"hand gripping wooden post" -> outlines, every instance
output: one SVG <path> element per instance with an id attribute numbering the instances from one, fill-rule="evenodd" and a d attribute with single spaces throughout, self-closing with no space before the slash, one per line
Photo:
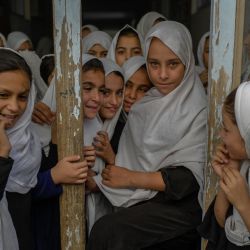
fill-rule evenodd
<path id="1" fill-rule="evenodd" d="M 83 116 L 81 94 L 81 15 L 81 0 L 53 0 L 54 39 L 56 70 L 57 128 L 58 154 L 59 160 L 66 156 L 73 155 L 80 155 L 83 160 L 82 152 L 83 146 Z M 63 250 L 81 250 L 85 249 L 85 217 L 84 200 L 85 192 L 84 185 L 63 185 L 63 193 L 60 199 L 61 245 Z"/>

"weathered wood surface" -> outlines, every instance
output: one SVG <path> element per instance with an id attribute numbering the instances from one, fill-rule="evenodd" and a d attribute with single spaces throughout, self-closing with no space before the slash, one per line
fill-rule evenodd
<path id="1" fill-rule="evenodd" d="M 79 155 L 83 158 L 82 152 L 83 138 L 83 116 L 81 96 L 81 36 L 80 32 L 81 28 L 81 0 L 53 0 L 54 34 L 54 40 L 56 59 L 56 80 L 57 102 L 57 115 L 58 153 L 59 159 L 71 155 Z M 63 250 L 81 250 L 85 249 L 85 218 L 84 201 L 85 191 L 83 185 L 63 185 L 63 194 L 60 200 L 61 241 Z"/>

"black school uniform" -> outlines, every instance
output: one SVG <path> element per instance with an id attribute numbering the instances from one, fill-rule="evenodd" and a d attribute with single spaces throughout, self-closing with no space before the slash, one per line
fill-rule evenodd
<path id="1" fill-rule="evenodd" d="M 196 249 L 200 239 L 196 227 L 200 224 L 202 211 L 198 202 L 198 198 L 199 186 L 195 178 L 190 170 L 181 166 L 180 167 L 164 168 L 160 170 L 166 186 L 165 192 L 158 192 L 156 196 L 151 199 L 127 208 L 120 208 L 117 212 L 105 216 L 96 222 L 91 232 L 87 248 L 89 250 L 136 250 L 143 249 L 147 250 L 160 249 L 179 249 L 192 250 Z"/>

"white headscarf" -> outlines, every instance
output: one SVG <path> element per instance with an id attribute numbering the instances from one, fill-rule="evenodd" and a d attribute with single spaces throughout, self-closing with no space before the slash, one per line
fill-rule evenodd
<path id="1" fill-rule="evenodd" d="M 92 227 L 97 220 L 106 214 L 112 213 L 113 209 L 113 208 L 111 204 L 110 203 L 101 192 L 96 192 L 98 193 L 91 193 L 87 195 L 87 212 L 88 230 L 89 234 L 90 232 Z M 110 139 L 112 138 L 121 110 L 122 106 L 122 103 L 121 106 L 115 115 L 112 119 L 105 119 L 104 123 L 100 120 L 99 120 L 102 125 L 102 126 L 99 130 L 105 131 L 107 132 Z M 121 67 L 111 60 L 106 58 L 100 59 L 103 63 L 105 71 L 105 77 L 106 77 L 111 73 L 115 71 L 120 72 L 123 77 L 123 71 Z M 105 167 L 105 163 L 101 158 L 97 157 L 95 163 L 94 167 L 92 168 L 99 176 L 102 172 L 102 171 Z M 93 176 L 94 180 L 97 178 Z"/>
<path id="2" fill-rule="evenodd" d="M 108 50 L 111 44 L 112 40 L 111 36 L 105 32 L 101 31 L 95 31 L 93 32 L 92 32 L 85 37 L 83 38 L 82 43 L 83 53 L 88 53 L 88 52 L 94 45 L 99 44 L 103 47 Z"/>
<path id="3" fill-rule="evenodd" d="M 118 39 L 121 32 L 122 31 L 126 29 L 132 29 L 138 36 L 141 46 L 142 52 L 144 49 L 144 44 L 143 39 L 140 33 L 132 27 L 130 25 L 126 24 L 123 28 L 116 33 L 113 39 L 108 52 L 107 57 L 108 58 L 114 61 L 115 63 L 116 61 L 115 53 Z"/>
<path id="4" fill-rule="evenodd" d="M 124 72 L 124 76 L 125 84 L 127 84 L 127 82 L 140 68 L 144 65 L 146 65 L 146 61 L 144 57 L 142 56 L 136 56 L 129 58 L 127 61 L 126 60 L 122 66 L 122 68 Z M 128 114 L 122 109 L 121 113 L 122 113 L 123 120 L 126 121 L 128 116 Z"/>
<path id="5" fill-rule="evenodd" d="M 95 26 L 91 24 L 86 24 L 88 25 L 83 25 L 81 29 L 82 30 L 86 28 L 87 28 L 92 32 L 100 30 L 98 28 L 98 27 Z"/>
<path id="6" fill-rule="evenodd" d="M 151 28 L 154 24 L 154 23 L 157 19 L 162 18 L 165 20 L 167 20 L 167 18 L 161 14 L 157 12 L 153 11 L 147 13 L 143 16 L 142 16 L 138 23 L 136 28 L 140 34 L 141 34 L 143 38 L 145 38 L 147 33 Z"/>
<path id="7" fill-rule="evenodd" d="M 8 47 L 14 50 L 18 50 L 18 49 L 23 42 L 28 41 L 32 44 L 31 39 L 24 33 L 19 31 L 15 31 L 10 33 L 9 34 L 7 38 L 7 47 Z"/>
<path id="8" fill-rule="evenodd" d="M 185 74 L 183 79 L 179 86 L 167 95 L 163 95 L 155 88 L 150 89 L 145 97 L 135 104 L 133 106 L 131 110 L 120 140 L 118 152 L 116 159 L 116 165 L 125 167 L 135 171 L 152 172 L 170 166 L 183 166 L 191 170 L 200 186 L 199 199 L 201 205 L 203 181 L 203 170 L 205 162 L 205 145 L 207 137 L 206 127 L 207 121 L 206 99 L 204 90 L 198 76 L 196 75 L 193 55 L 192 50 L 192 43 L 190 34 L 186 28 L 181 24 L 173 21 L 165 21 L 159 23 L 151 28 L 145 40 L 145 54 L 147 56 L 152 37 L 157 37 L 177 55 L 185 66 Z M 134 189 L 116 189 L 110 188 L 102 184 L 101 178 L 97 184 L 113 205 L 126 207 L 151 198 L 155 196 L 157 192 L 152 190 Z"/>
<path id="9" fill-rule="evenodd" d="M 22 194 L 29 192 L 29 190 L 35 186 L 37 182 L 37 174 L 39 170 L 40 166 L 41 158 L 41 150 L 39 138 L 37 136 L 31 129 L 30 125 L 32 112 L 34 105 L 35 96 L 36 96 L 34 84 L 32 80 L 27 106 L 25 111 L 13 127 L 6 130 L 11 146 L 10 156 L 14 161 L 14 163 L 7 182 L 5 191 L 14 192 Z M 7 200 L 4 196 L 0 203 L 0 237 L 2 237 L 0 243 L 0 250 L 11 249 L 18 249 L 16 236 L 12 221 L 7 208 Z M 11 50 L 12 52 L 17 54 L 15 51 Z M 0 50 L 5 49 L 1 48 Z"/>
<path id="10" fill-rule="evenodd" d="M 19 53 L 26 61 L 30 68 L 32 72 L 33 77 L 37 93 L 36 101 L 40 101 L 44 96 L 48 88 L 48 87 L 42 78 L 40 74 L 40 68 L 41 60 L 39 56 L 37 55 L 35 51 L 30 51 L 26 50 L 24 51 L 19 51 Z"/>
<path id="11" fill-rule="evenodd" d="M 1 33 L 0 32 L 0 37 L 3 43 L 3 46 L 6 47 L 6 40 L 5 36 Z"/>
<path id="12" fill-rule="evenodd" d="M 196 69 L 198 73 L 201 73 L 205 68 L 203 58 L 204 49 L 206 40 L 210 35 L 210 32 L 206 32 L 201 38 L 198 44 L 197 51 L 197 53 L 198 65 Z"/>
<path id="13" fill-rule="evenodd" d="M 241 175 L 246 179 L 248 186 L 250 192 L 250 174 L 249 170 L 250 166 L 250 117 L 250 82 L 244 82 L 238 87 L 235 98 L 235 111 L 236 121 L 241 135 L 244 140 L 247 154 L 249 159 L 243 162 L 240 171 Z M 245 246 L 250 245 L 250 233 L 247 228 L 238 212 L 234 206 L 233 208 L 233 214 L 226 219 L 225 228 L 226 235 L 229 241 L 233 243 L 238 246 Z"/>

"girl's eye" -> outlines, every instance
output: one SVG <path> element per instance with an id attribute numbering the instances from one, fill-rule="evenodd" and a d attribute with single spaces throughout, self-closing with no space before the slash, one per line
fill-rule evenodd
<path id="1" fill-rule="evenodd" d="M 20 98 L 19 99 L 23 101 L 27 101 L 28 99 L 28 95 L 22 95 L 18 97 Z"/>
<path id="2" fill-rule="evenodd" d="M 117 50 L 117 52 L 116 50 L 117 54 L 121 55 L 125 53 L 125 51 L 123 50 Z"/>
<path id="3" fill-rule="evenodd" d="M 89 86 L 83 86 L 83 90 L 86 91 L 91 91 L 93 89 Z"/>
<path id="4" fill-rule="evenodd" d="M 160 65 L 156 62 L 149 62 L 149 65 L 153 68 L 157 68 L 158 65 Z"/>
<path id="5" fill-rule="evenodd" d="M 171 69 L 176 68 L 179 63 L 177 62 L 171 62 L 169 65 L 169 66 Z"/>
<path id="6" fill-rule="evenodd" d="M 141 55 L 141 50 L 137 49 L 139 50 L 134 50 L 133 53 L 135 55 Z"/>
<path id="7" fill-rule="evenodd" d="M 0 98 L 7 98 L 8 96 L 8 94 L 6 93 L 0 93 Z"/>
<path id="8" fill-rule="evenodd" d="M 121 90 L 117 92 L 117 96 L 122 97 L 123 95 L 123 90 Z"/>
<path id="9" fill-rule="evenodd" d="M 100 89 L 99 87 L 99 93 L 103 94 L 104 96 L 106 92 L 106 91 L 105 87 L 101 87 Z"/>
<path id="10" fill-rule="evenodd" d="M 137 90 L 140 92 L 146 93 L 148 90 L 149 89 L 145 87 L 141 87 Z"/>

